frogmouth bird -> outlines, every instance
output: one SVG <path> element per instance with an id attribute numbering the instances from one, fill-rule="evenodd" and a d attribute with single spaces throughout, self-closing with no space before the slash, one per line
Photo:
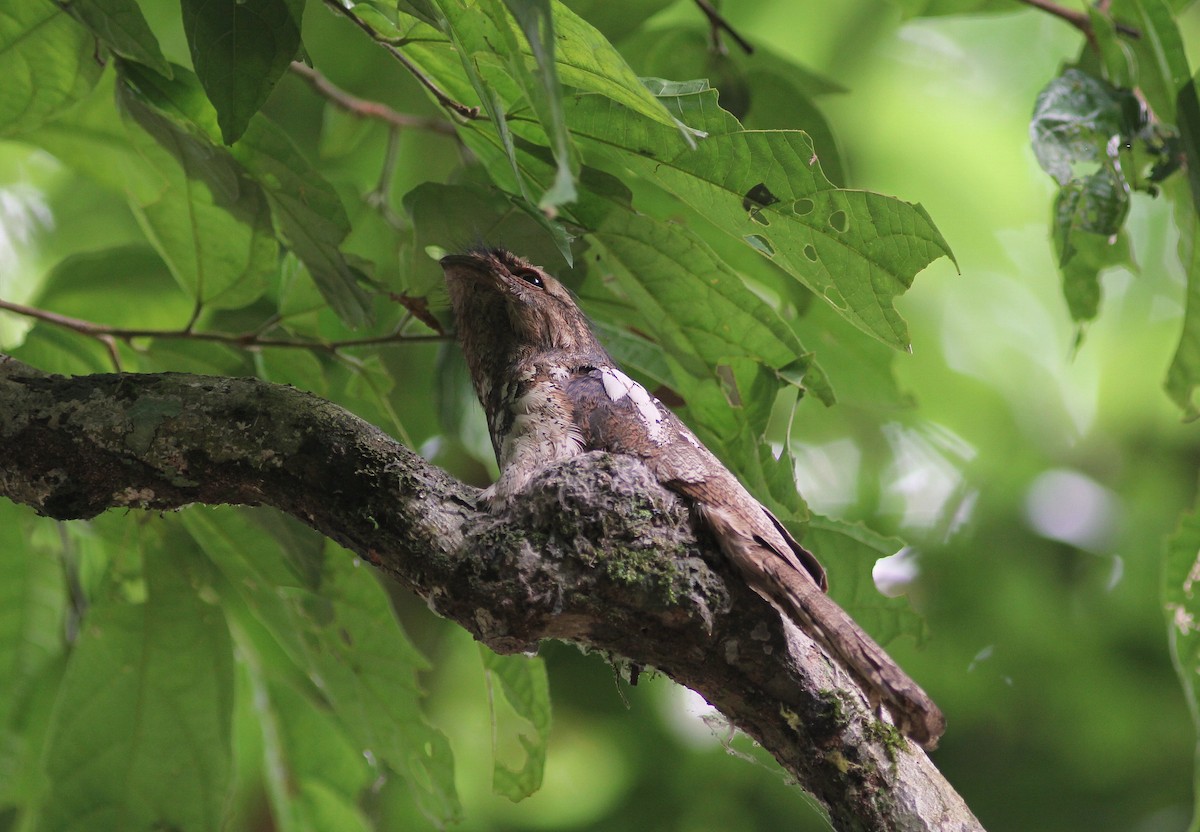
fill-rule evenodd
<path id="1" fill-rule="evenodd" d="M 621 371 L 597 339 L 588 321 L 567 289 L 546 271 L 503 249 L 479 249 L 442 258 L 460 343 L 487 420 L 501 475 L 484 495 L 493 506 L 506 504 L 545 466 L 592 449 L 639 458 L 663 486 L 681 496 L 714 535 L 722 552 L 752 589 L 774 605 L 859 679 L 874 706 L 884 703 L 901 730 L 924 747 L 933 748 L 944 729 L 944 718 L 934 703 L 846 613 L 825 594 L 826 574 L 819 563 L 669 409 Z"/>

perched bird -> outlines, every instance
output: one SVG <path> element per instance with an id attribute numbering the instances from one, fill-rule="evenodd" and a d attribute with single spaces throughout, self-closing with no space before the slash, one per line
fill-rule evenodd
<path id="1" fill-rule="evenodd" d="M 644 463 L 663 486 L 683 497 L 696 515 L 713 531 L 721 550 L 752 589 L 773 604 L 859 678 L 874 705 L 885 703 L 900 729 L 925 748 L 933 748 L 944 729 L 944 718 L 934 703 L 827 594 L 823 567 L 697 438 L 672 412 L 619 369 L 597 340 L 588 321 L 567 289 L 546 271 L 504 249 L 479 249 L 442 258 L 460 343 L 487 419 L 500 470 L 499 480 L 484 493 L 492 505 L 507 503 L 545 466 L 591 449 L 632 456 Z"/>

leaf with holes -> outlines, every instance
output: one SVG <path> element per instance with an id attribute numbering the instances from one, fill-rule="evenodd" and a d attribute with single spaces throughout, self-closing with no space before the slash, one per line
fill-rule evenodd
<path id="1" fill-rule="evenodd" d="M 909 287 L 915 274 L 940 256 L 952 256 L 947 244 L 922 207 L 870 192 L 837 189 L 823 176 L 809 136 L 801 131 L 747 131 L 717 104 L 716 92 L 704 82 L 657 82 L 653 88 L 672 113 L 708 134 L 693 150 L 677 134 L 595 95 L 575 96 L 568 104 L 567 118 L 575 133 L 618 155 L 621 163 L 647 179 L 663 187 L 728 234 L 740 239 L 820 296 L 861 329 L 895 347 L 908 346 L 907 326 L 893 306 L 893 299 Z"/>

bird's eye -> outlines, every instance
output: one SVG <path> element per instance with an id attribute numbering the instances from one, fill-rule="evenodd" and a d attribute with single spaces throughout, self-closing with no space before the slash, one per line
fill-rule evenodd
<path id="1" fill-rule="evenodd" d="M 544 288 L 544 283 L 540 275 L 536 270 L 530 269 L 523 269 L 516 272 L 516 276 L 536 287 Z"/>

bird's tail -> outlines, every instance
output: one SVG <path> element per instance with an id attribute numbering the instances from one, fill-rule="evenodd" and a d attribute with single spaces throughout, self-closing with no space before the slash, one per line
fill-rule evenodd
<path id="1" fill-rule="evenodd" d="M 737 523 L 724 523 L 721 509 L 707 513 L 723 550 L 754 590 L 776 606 L 858 678 L 873 706 L 885 705 L 900 730 L 924 748 L 933 749 L 945 729 L 944 716 L 934 702 L 840 606 L 824 593 L 807 564 L 815 561 L 764 508 L 773 528 L 760 526 L 747 536 Z"/>

